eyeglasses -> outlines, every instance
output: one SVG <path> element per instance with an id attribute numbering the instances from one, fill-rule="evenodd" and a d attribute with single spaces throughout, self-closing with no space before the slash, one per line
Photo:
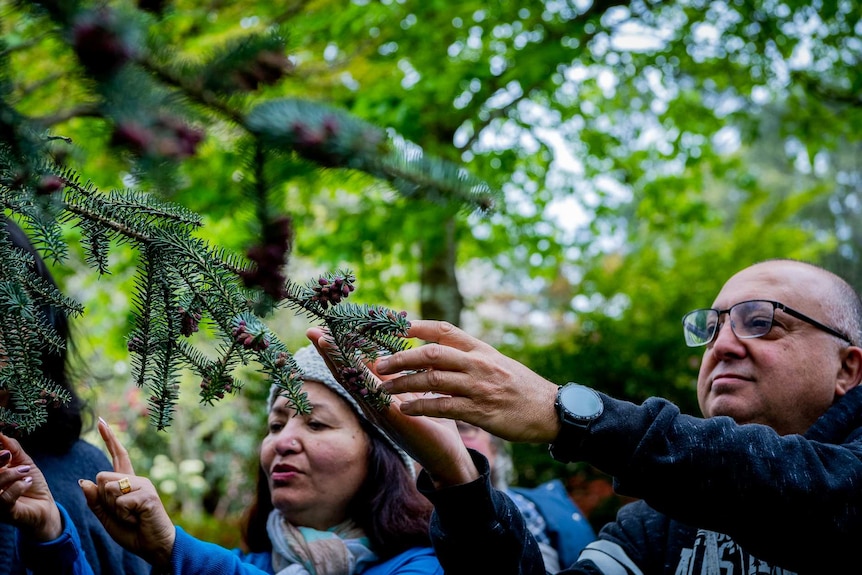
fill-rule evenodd
<path id="1" fill-rule="evenodd" d="M 819 329 L 843 340 L 852 345 L 849 337 L 836 330 L 776 301 L 764 300 L 751 300 L 737 303 L 725 310 L 711 309 L 700 309 L 689 312 L 682 319 L 686 344 L 690 347 L 697 347 L 709 344 L 713 341 L 720 327 L 720 318 L 724 313 L 729 316 L 733 333 L 739 338 L 744 339 L 757 338 L 766 335 L 772 328 L 775 310 L 778 309 Z"/>

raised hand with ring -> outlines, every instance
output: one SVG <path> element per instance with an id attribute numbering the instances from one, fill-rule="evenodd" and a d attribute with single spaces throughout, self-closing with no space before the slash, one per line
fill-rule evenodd
<path id="1" fill-rule="evenodd" d="M 127 450 L 118 440 L 106 422 L 100 418 L 98 428 L 113 462 L 114 471 L 102 471 L 96 477 L 96 483 L 86 479 L 79 482 L 89 506 L 112 537 L 125 548 L 142 557 L 158 570 L 170 569 L 170 561 L 176 535 L 176 530 L 167 513 L 152 482 L 146 477 L 136 476 Z M 119 496 L 114 485 L 119 487 Z M 134 477 L 134 489 L 131 485 Z"/>

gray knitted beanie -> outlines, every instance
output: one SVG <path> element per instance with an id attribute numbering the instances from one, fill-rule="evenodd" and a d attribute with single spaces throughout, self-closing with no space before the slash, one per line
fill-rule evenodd
<path id="1" fill-rule="evenodd" d="M 370 425 L 401 458 L 403 462 L 413 476 L 415 477 L 415 470 L 412 458 L 378 427 L 368 420 L 357 402 L 342 385 L 337 382 L 324 360 L 313 345 L 308 345 L 298 350 L 292 354 L 297 365 L 304 375 L 304 379 L 321 382 L 345 400 L 359 417 Z M 267 412 L 271 410 L 281 390 L 277 385 L 273 384 L 270 390 L 267 406 Z"/>

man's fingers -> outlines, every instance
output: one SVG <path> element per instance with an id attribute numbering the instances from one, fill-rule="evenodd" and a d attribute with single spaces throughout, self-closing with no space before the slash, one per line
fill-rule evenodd
<path id="1" fill-rule="evenodd" d="M 114 472 L 134 475 L 134 470 L 129 457 L 128 452 L 116 437 L 108 424 L 101 418 L 99 418 L 98 428 L 101 436 L 112 458 Z"/>
<path id="2" fill-rule="evenodd" d="M 438 370 L 430 369 L 413 373 L 408 373 L 392 378 L 382 378 L 381 388 L 391 394 L 411 393 L 420 394 L 433 394 L 443 396 L 458 396 L 469 397 L 475 390 L 470 387 L 471 380 L 469 375 L 456 370 L 448 371 L 444 369 Z"/>
<path id="3" fill-rule="evenodd" d="M 411 320 L 411 326 L 408 332 L 408 337 L 421 339 L 427 342 L 431 342 L 438 343 L 465 351 L 469 351 L 484 343 L 475 338 L 449 322 L 434 320 Z"/>
<path id="4" fill-rule="evenodd" d="M 382 375 L 391 375 L 405 372 L 440 370 L 455 372 L 465 371 L 471 365 L 467 354 L 457 348 L 432 343 L 398 352 L 390 356 L 380 358 L 375 365 L 375 370 Z"/>
<path id="5" fill-rule="evenodd" d="M 459 419 L 464 415 L 459 407 L 459 402 L 458 398 L 446 396 L 415 396 L 409 399 L 401 401 L 398 406 L 401 412 L 406 415 L 422 415 L 431 417 L 435 417 L 455 419 Z"/>

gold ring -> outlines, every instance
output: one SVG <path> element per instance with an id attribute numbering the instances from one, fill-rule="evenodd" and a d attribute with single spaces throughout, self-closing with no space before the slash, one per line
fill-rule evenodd
<path id="1" fill-rule="evenodd" d="M 125 477 L 118 480 L 119 487 L 122 494 L 127 494 L 132 490 L 129 478 Z"/>

